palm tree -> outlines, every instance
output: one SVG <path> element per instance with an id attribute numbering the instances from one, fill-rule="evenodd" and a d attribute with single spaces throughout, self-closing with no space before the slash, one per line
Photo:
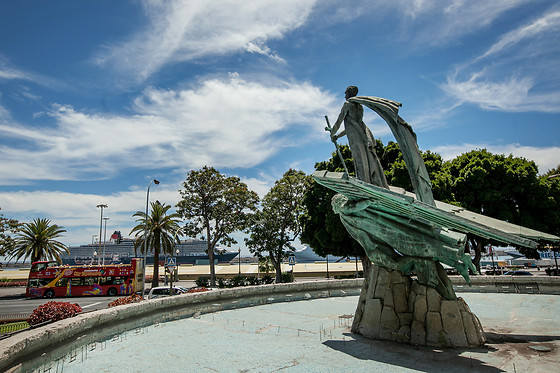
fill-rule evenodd
<path id="1" fill-rule="evenodd" d="M 154 269 L 153 274 L 152 287 L 159 287 L 159 255 L 161 250 L 167 254 L 173 254 L 174 244 L 173 240 L 175 237 L 179 243 L 179 238 L 175 235 L 180 229 L 177 218 L 180 216 L 176 213 L 167 215 L 167 211 L 172 207 L 169 205 L 161 204 L 157 201 L 151 203 L 151 213 L 148 217 L 147 223 L 148 225 L 148 250 L 152 250 L 154 254 Z M 136 239 L 133 245 L 136 253 L 139 247 L 143 254 L 145 245 L 144 245 L 146 222 L 146 216 L 145 212 L 138 211 L 133 216 L 138 218 L 136 220 L 139 224 L 130 231 L 131 236 L 134 232 Z"/>
<path id="2" fill-rule="evenodd" d="M 62 236 L 66 230 L 55 224 L 51 224 L 50 219 L 44 219 L 38 218 L 29 223 L 25 223 L 21 226 L 16 234 L 15 243 L 15 247 L 11 254 L 11 258 L 16 258 L 16 262 L 23 257 L 25 259 L 30 258 L 32 263 L 41 260 L 55 260 L 61 264 L 61 259 L 60 255 L 64 252 L 69 253 L 67 246 L 54 239 Z"/>

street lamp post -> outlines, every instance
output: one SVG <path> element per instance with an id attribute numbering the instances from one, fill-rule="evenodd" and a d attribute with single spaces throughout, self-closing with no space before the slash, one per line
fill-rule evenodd
<path id="1" fill-rule="evenodd" d="M 157 179 L 152 179 L 149 184 L 147 190 L 146 206 L 145 217 L 145 229 L 144 242 L 143 265 L 142 290 L 142 298 L 145 299 L 145 287 L 146 267 L 147 242 L 148 240 L 148 212 L 149 196 L 149 192 L 152 181 L 157 185 L 160 183 Z M 156 258 L 154 258 L 155 263 Z M 157 265 L 159 265 L 158 261 Z"/>
<path id="2" fill-rule="evenodd" d="M 240 254 L 241 250 L 242 249 L 238 248 L 238 255 L 239 271 L 239 275 L 241 275 L 241 256 Z"/>
<path id="3" fill-rule="evenodd" d="M 175 252 L 176 254 L 176 264 L 175 277 L 175 281 L 178 282 L 178 274 L 179 268 L 178 257 L 180 252 L 178 248 L 177 248 Z"/>
<path id="4" fill-rule="evenodd" d="M 110 218 L 106 217 L 102 219 L 105 221 L 104 228 L 104 232 L 103 249 L 103 254 L 102 265 L 105 265 L 105 257 L 106 251 L 105 253 L 106 245 L 106 233 L 107 225 L 107 221 Z"/>
<path id="5" fill-rule="evenodd" d="M 100 223 L 99 240 L 99 248 L 98 253 L 101 254 L 101 242 L 102 232 L 103 214 L 103 209 L 109 207 L 105 204 L 100 204 L 95 207 L 97 207 L 101 209 Z M 99 256 L 98 258 L 98 265 L 99 263 Z"/>
<path id="6" fill-rule="evenodd" d="M 555 273 L 553 273 L 557 276 L 560 275 L 559 269 L 558 266 L 556 251 L 553 250 L 555 249 L 551 249 L 551 252 L 553 256 L 555 263 Z M 554 174 L 549 176 L 548 175 L 548 179 L 552 179 L 555 178 L 560 177 L 560 174 Z"/>

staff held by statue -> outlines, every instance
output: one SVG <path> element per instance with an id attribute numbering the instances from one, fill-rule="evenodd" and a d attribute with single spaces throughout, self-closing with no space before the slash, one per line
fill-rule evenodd
<path id="1" fill-rule="evenodd" d="M 345 171 L 345 173 L 349 175 L 349 172 L 347 168 L 343 157 L 341 153 L 338 145 L 336 141 L 336 140 L 331 137 L 331 139 L 334 144 L 338 155 L 341 161 Z M 327 131 L 331 134 L 332 128 L 329 121 L 328 116 L 325 115 L 326 123 L 327 121 L 327 126 L 325 127 L 325 131 Z"/>

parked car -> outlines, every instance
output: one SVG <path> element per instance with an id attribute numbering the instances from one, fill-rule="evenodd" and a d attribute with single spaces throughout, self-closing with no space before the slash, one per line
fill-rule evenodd
<path id="1" fill-rule="evenodd" d="M 170 292 L 170 287 L 168 286 L 161 286 L 153 288 L 152 288 L 148 294 L 148 299 L 157 298 L 167 296 L 169 296 Z M 188 289 L 178 286 L 173 286 L 173 295 L 177 295 L 187 293 Z"/>
<path id="2" fill-rule="evenodd" d="M 486 275 L 500 275 L 505 274 L 503 273 L 507 271 L 505 269 L 498 267 L 492 268 L 491 266 L 487 266 L 485 272 Z"/>
<path id="3" fill-rule="evenodd" d="M 518 276 L 531 276 L 533 275 L 529 272 L 525 271 L 519 271 L 513 270 L 515 271 L 508 271 L 503 275 Z"/>

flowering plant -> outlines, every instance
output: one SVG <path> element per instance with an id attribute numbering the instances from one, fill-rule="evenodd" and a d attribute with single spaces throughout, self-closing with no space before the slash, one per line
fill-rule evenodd
<path id="1" fill-rule="evenodd" d="M 72 304 L 68 302 L 60 302 L 52 301 L 42 305 L 35 309 L 27 320 L 30 325 L 33 325 L 48 321 L 56 321 L 75 316 L 77 313 L 82 312 L 82 308 L 76 303 Z"/>

